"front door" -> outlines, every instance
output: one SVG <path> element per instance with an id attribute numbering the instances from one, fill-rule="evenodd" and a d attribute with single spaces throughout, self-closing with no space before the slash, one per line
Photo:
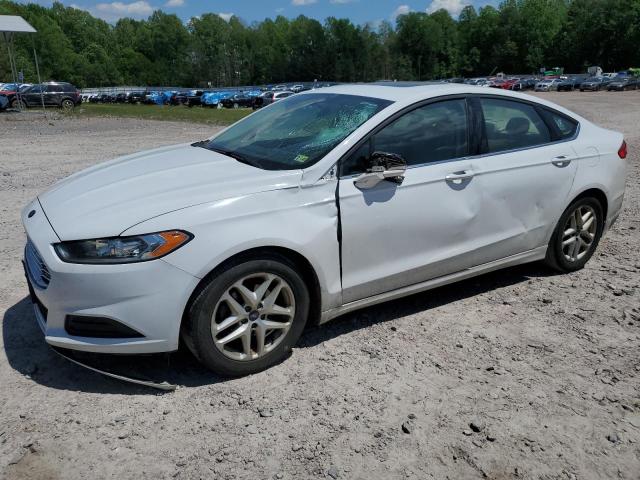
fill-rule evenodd
<path id="1" fill-rule="evenodd" d="M 426 104 L 404 114 L 376 132 L 342 163 L 339 187 L 342 239 L 343 301 L 347 303 L 464 269 L 484 261 L 475 254 L 478 248 L 477 221 L 482 204 L 482 195 L 473 176 L 472 161 L 469 157 L 469 134 L 466 102 L 463 97 Z M 354 179 L 366 169 L 367 160 L 374 151 L 392 153 L 402 156 L 408 165 L 404 181 L 401 185 L 384 180 L 371 189 L 361 190 L 354 185 Z"/>

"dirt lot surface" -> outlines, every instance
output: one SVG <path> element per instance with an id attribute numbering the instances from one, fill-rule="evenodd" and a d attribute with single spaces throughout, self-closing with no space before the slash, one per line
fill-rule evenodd
<path id="1" fill-rule="evenodd" d="M 18 215 L 22 206 L 57 179 L 102 160 L 141 149 L 202 138 L 211 132 L 209 126 L 115 119 L 37 119 L 37 115 L 0 115 L 0 319 L 0 476 L 10 479 L 163 478 L 194 479 L 469 479 L 640 479 L 640 214 L 640 92 L 604 93 L 553 93 L 544 95 L 602 125 L 624 131 L 630 148 L 630 171 L 623 214 L 585 270 L 569 275 L 555 275 L 535 264 L 513 268 L 344 316 L 323 327 L 309 329 L 289 359 L 268 371 L 246 378 L 227 380 L 210 375 L 186 354 L 152 360 L 182 386 L 168 395 L 111 380 L 61 359 L 46 346 L 31 311 L 20 261 L 24 238 Z"/>

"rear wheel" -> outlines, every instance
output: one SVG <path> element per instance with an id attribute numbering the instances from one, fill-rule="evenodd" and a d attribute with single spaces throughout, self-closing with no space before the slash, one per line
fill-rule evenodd
<path id="1" fill-rule="evenodd" d="M 295 265 L 283 257 L 273 255 L 228 266 L 212 278 L 195 300 L 190 309 L 184 333 L 186 343 L 198 359 L 207 367 L 217 373 L 229 376 L 239 376 L 259 372 L 283 360 L 290 352 L 302 333 L 308 316 L 310 300 L 308 290 L 303 280 L 296 271 Z"/>
<path id="2" fill-rule="evenodd" d="M 584 197 L 575 201 L 565 210 L 558 223 L 549 243 L 545 261 L 550 267 L 563 272 L 571 272 L 583 268 L 594 252 L 600 240 L 604 225 L 603 209 L 599 201 L 592 197 Z"/>
<path id="3" fill-rule="evenodd" d="M 62 109 L 67 111 L 71 110 L 75 107 L 75 103 L 70 99 L 63 99 L 61 103 L 61 107 Z"/>

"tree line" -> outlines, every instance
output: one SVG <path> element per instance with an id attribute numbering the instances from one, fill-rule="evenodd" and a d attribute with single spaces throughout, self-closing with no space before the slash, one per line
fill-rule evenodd
<path id="1" fill-rule="evenodd" d="M 80 87 L 128 85 L 181 86 L 230 86 L 316 80 L 346 82 L 372 81 L 381 79 L 420 80 L 487 75 L 500 71 L 511 73 L 536 73 L 542 68 L 564 67 L 567 72 L 584 72 L 589 65 L 600 65 L 606 72 L 640 65 L 640 0 L 504 0 L 499 6 L 465 7 L 456 20 L 445 9 L 430 13 L 413 12 L 377 24 L 355 25 L 349 19 L 327 18 L 323 23 L 305 16 L 289 19 L 282 16 L 250 24 L 235 16 L 226 21 L 214 12 L 191 18 L 186 24 L 176 15 L 155 11 L 147 20 L 121 19 L 114 25 L 92 16 L 89 12 L 55 2 L 51 7 L 0 0 L 0 14 L 21 15 L 39 31 L 35 35 L 16 35 L 16 62 L 26 81 L 36 82 L 33 48 L 38 52 L 41 78 L 71 82 Z M 6 48 L 0 51 L 0 81 L 10 81 L 10 72 Z"/>

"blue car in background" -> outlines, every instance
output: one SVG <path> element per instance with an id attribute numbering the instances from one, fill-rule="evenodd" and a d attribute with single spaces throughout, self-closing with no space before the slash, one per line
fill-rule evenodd
<path id="1" fill-rule="evenodd" d="M 218 92 L 207 92 L 202 95 L 202 105 L 214 108 L 221 106 L 221 101 L 225 99 L 229 98 L 238 93 L 234 91 L 227 91 L 223 92 L 217 91 Z"/>

